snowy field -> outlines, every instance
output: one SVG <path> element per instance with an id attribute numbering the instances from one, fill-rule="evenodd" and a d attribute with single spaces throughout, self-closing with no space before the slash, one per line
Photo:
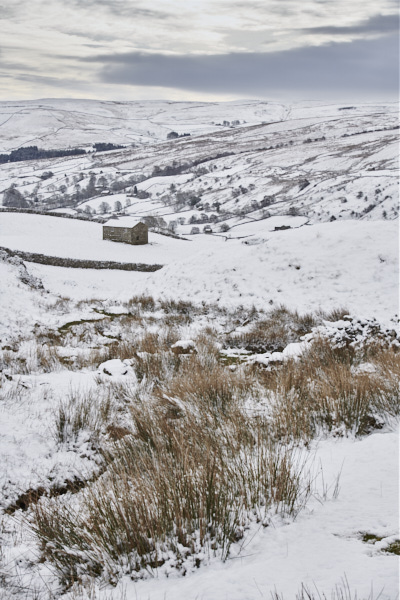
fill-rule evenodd
<path id="1" fill-rule="evenodd" d="M 132 246 L 128 244 L 120 244 L 102 239 L 102 224 L 47 216 L 12 213 L 1 213 L 0 218 L 0 245 L 10 249 L 43 254 L 58 257 L 105 261 L 107 260 L 130 263 L 163 264 L 177 259 L 187 251 L 181 248 L 188 247 L 190 243 L 153 233 L 149 233 L 149 244 L 142 246 Z"/>
<path id="2" fill-rule="evenodd" d="M 67 269 L 30 264 L 28 269 L 43 280 L 45 287 L 54 293 L 80 300 L 93 297 L 127 300 L 134 294 L 148 293 L 157 297 L 191 300 L 198 302 L 217 302 L 231 308 L 239 304 L 261 308 L 282 304 L 301 311 L 347 307 L 351 313 L 377 318 L 386 324 L 398 314 L 398 222 L 367 222 L 347 221 L 349 222 L 305 226 L 298 229 L 273 232 L 266 232 L 262 221 L 253 244 L 245 243 L 254 238 L 227 240 L 205 236 L 194 236 L 193 241 L 188 242 L 157 236 L 162 241 L 154 248 L 160 252 L 164 241 L 164 253 L 158 253 L 153 260 L 162 261 L 166 266 L 155 274 Z M 115 244 L 118 260 L 132 252 L 136 256 L 136 248 L 124 250 L 126 246 Z M 139 249 L 141 262 L 149 262 L 146 246 Z M 74 252 L 75 257 L 87 257 L 86 247 L 83 255 Z M 173 247 L 170 256 L 166 252 L 165 247 Z M 243 225 L 244 231 L 248 234 L 248 225 Z"/>
<path id="3" fill-rule="evenodd" d="M 309 103 L 292 106 L 254 101 L 209 105 L 201 103 L 103 103 L 51 100 L 0 104 L 0 130 L 4 135 L 4 152 L 27 142 L 50 148 L 105 140 L 142 146 L 99 155 L 0 165 L 1 192 L 14 182 L 49 199 L 62 183 L 69 193 L 94 177 L 106 177 L 106 185 L 146 174 L 136 187 L 151 194 L 148 198 L 131 197 L 132 188 L 106 196 L 97 195 L 65 210 L 71 214 L 89 207 L 99 212 L 102 201 L 119 202 L 133 218 L 149 215 L 175 222 L 177 232 L 188 237 L 187 241 L 149 232 L 149 244 L 137 247 L 103 240 L 100 223 L 16 212 L 0 212 L 0 247 L 66 258 L 164 265 L 154 273 L 64 268 L 21 261 L 0 250 L 0 599 L 18 600 L 294 600 L 304 584 L 311 593 L 300 600 L 399 600 L 399 407 L 399 257 L 396 122 L 395 105 L 361 105 L 342 111 L 340 106 Z M 243 518 L 224 562 L 217 541 L 190 549 L 183 542 L 171 547 L 163 565 L 132 568 L 125 554 L 120 562 L 103 550 L 104 571 L 90 572 L 98 552 L 69 542 L 58 548 L 51 534 L 62 529 L 52 506 L 69 511 L 76 523 L 88 513 L 85 498 L 112 472 L 125 438 L 139 440 L 141 416 L 176 423 L 193 409 L 199 421 L 203 404 L 195 398 L 204 380 L 216 373 L 216 385 L 229 380 L 250 428 L 259 418 L 283 447 L 295 448 L 292 472 L 305 463 L 299 482 L 311 492 L 299 497 L 298 511 L 286 512 L 278 505 L 256 504 Z M 284 423 L 294 423 L 316 389 L 323 391 L 321 423 L 308 434 L 285 438 Z M 183 160 L 194 160 L 190 172 L 167 176 L 150 176 L 155 166 Z M 370 387 L 372 391 L 364 419 L 346 422 L 346 409 Z M 210 429 L 216 444 L 230 436 L 236 421 L 228 422 L 229 408 Z M 190 235 L 194 220 L 213 215 L 212 234 Z M 37 506 L 55 517 L 43 538 L 39 536 Z M 57 556 L 78 559 L 78 569 L 73 575 L 57 570 Z M 297 386 L 285 388 L 285 374 L 299 378 L 305 391 L 296 405 Z M 192 135 L 166 143 L 166 135 L 171 130 Z M 333 353 L 317 358 L 325 335 Z M 279 399 L 287 409 L 276 422 L 274 408 Z M 88 526 L 94 529 L 98 517 L 81 523 L 82 537 Z M 140 472 L 131 480 L 129 507 L 136 497 L 132 491 Z M 224 120 L 240 120 L 234 127 L 218 125 Z M 195 443 L 189 426 L 185 433 L 190 447 Z M 53 178 L 42 180 L 40 175 L 51 167 Z M 236 465 L 246 465 L 245 456 L 239 452 Z M 226 151 L 234 153 L 201 162 Z M 124 513 L 117 502 L 114 515 Z M 307 354 L 316 343 L 317 354 Z"/>

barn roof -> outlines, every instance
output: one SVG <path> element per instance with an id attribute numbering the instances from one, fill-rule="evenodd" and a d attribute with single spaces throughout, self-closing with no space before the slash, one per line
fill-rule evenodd
<path id="1" fill-rule="evenodd" d="M 117 227 L 132 228 L 140 223 L 144 224 L 139 220 L 138 219 L 131 217 L 127 216 L 122 218 L 114 219 L 110 219 L 103 225 L 110 227 Z"/>

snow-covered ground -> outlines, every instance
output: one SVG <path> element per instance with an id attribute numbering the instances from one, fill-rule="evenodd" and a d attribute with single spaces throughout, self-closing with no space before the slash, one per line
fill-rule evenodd
<path id="1" fill-rule="evenodd" d="M 92 590 L 92 597 L 101 599 L 176 600 L 255 600 L 260 597 L 268 598 L 276 590 L 286 599 L 294 598 L 304 583 L 314 593 L 329 596 L 336 586 L 343 589 L 348 585 L 351 593 L 363 598 L 394 600 L 398 597 L 399 565 L 397 556 L 385 553 L 385 548 L 399 537 L 399 490 L 398 467 L 399 433 L 396 427 L 382 430 L 360 439 L 327 439 L 314 443 L 309 450 L 308 468 L 312 470 L 314 481 L 314 495 L 295 520 L 272 517 L 267 527 L 253 524 L 242 542 L 233 547 L 231 555 L 225 563 L 211 559 L 210 564 L 186 575 L 154 576 L 134 583 L 129 577 L 122 578 L 116 588 L 101 586 Z M 60 373 L 23 375 L 8 386 L 8 390 L 16 386 L 19 398 L 17 407 L 9 395 L 1 404 L 0 444 L 2 504 L 9 507 L 24 490 L 35 489 L 49 476 L 55 487 L 75 478 L 88 477 L 99 468 L 88 436 L 78 437 L 73 445 L 61 446 L 54 441 L 54 418 L 58 402 L 77 392 L 87 394 L 95 385 L 96 372 Z M 18 532 L 20 515 L 16 514 L 12 519 L 5 518 L 0 536 L 3 542 L 1 569 L 6 582 L 15 581 L 14 597 L 30 598 L 36 593 L 43 599 L 50 592 L 67 600 L 84 597 L 75 593 L 60 595 L 61 589 L 48 564 L 39 562 L 37 546 Z M 365 533 L 378 537 L 367 543 L 362 538 Z M 18 587 L 29 595 L 18 595 Z"/>
<path id="2" fill-rule="evenodd" d="M 149 233 L 149 244 L 141 246 L 117 243 L 102 239 L 102 225 L 92 222 L 38 215 L 34 215 L 19 213 L 1 213 L 0 218 L 0 245 L 11 249 L 44 254 L 58 257 L 105 261 L 109 260 L 130 263 L 164 264 L 172 260 L 177 260 L 191 246 L 191 242 L 179 240 L 166 236 L 153 233 Z M 219 243 L 213 239 L 212 243 Z"/>
<path id="3" fill-rule="evenodd" d="M 149 262 L 161 262 L 167 266 L 152 274 L 111 271 L 99 271 L 50 267 L 31 263 L 27 266 L 31 272 L 42 279 L 45 287 L 53 293 L 77 299 L 96 297 L 128 300 L 134 294 L 147 293 L 159 297 L 219 303 L 231 307 L 241 304 L 265 309 L 282 304 L 301 311 L 346 307 L 351 313 L 375 317 L 386 323 L 398 314 L 398 222 L 366 222 L 352 221 L 322 224 L 275 232 L 265 231 L 265 222 L 261 222 L 257 236 L 226 240 L 222 237 L 196 236 L 189 242 L 158 236 L 160 242 L 152 247 L 128 247 L 124 245 L 98 241 L 96 247 L 102 244 L 109 245 L 114 254 L 106 255 L 114 260 Z M 65 220 L 65 231 L 69 229 L 69 224 L 79 225 L 99 231 L 100 225 Z M 89 243 L 80 255 L 76 244 L 70 256 L 87 258 L 89 254 Z M 24 249 L 33 251 L 34 240 L 27 239 Z M 36 252 L 48 242 L 37 240 Z M 66 237 L 64 248 L 73 245 Z M 58 255 L 54 246 L 49 254 Z M 47 217 L 51 222 L 63 220 Z M 101 257 L 91 251 L 90 257 Z M 30 215 L 17 215 L 29 219 Z M 240 226 L 234 232 L 239 234 Z"/>
<path id="4" fill-rule="evenodd" d="M 54 208 L 66 206 L 83 211 L 87 206 L 98 212 L 103 200 L 115 211 L 115 201 L 131 204 L 130 214 L 165 216 L 167 221 L 185 219 L 187 225 L 195 205 L 198 214 L 217 217 L 219 223 L 234 224 L 235 218 L 244 214 L 256 219 L 268 212 L 274 215 L 285 215 L 291 209 L 315 222 L 333 219 L 394 219 L 398 213 L 398 106 L 394 104 L 381 105 L 359 104 L 351 110 L 342 110 L 341 105 L 297 104 L 284 106 L 271 103 L 235 103 L 188 106 L 172 102 L 162 108 L 156 104 L 95 103 L 91 118 L 88 103 L 53 101 L 61 110 L 59 129 L 50 123 L 58 112 L 30 103 L 0 105 L 5 112 L 3 124 L 0 128 L 5 149 L 28 144 L 27 133 L 37 127 L 47 133 L 35 143 L 41 147 L 64 147 L 105 131 L 109 117 L 112 134 L 108 141 L 120 142 L 126 132 L 126 122 L 140 129 L 142 115 L 155 136 L 148 137 L 145 146 L 134 148 L 130 145 L 121 150 L 93 153 L 77 156 L 0 164 L 0 200 L 9 186 L 14 186 L 31 206 Z M 174 115 L 194 128 L 191 136 L 166 141 L 165 130 L 154 117 L 153 111 L 175 127 Z M 228 113 L 237 109 L 241 125 L 234 128 L 215 126 L 224 110 Z M 129 197 L 135 184 L 138 192 L 152 195 L 144 204 L 138 204 L 138 198 Z M 85 119 L 102 119 L 100 130 L 89 128 Z M 137 114 L 137 120 L 125 121 L 130 111 Z M 19 118 L 27 121 L 21 129 L 21 139 L 18 135 Z M 124 131 L 115 128 L 115 117 Z M 29 138 L 29 144 L 34 144 L 36 138 Z M 37 119 L 44 110 L 44 120 Z M 111 194 L 101 197 L 102 190 Z"/>
<path id="5" fill-rule="evenodd" d="M 101 202 L 120 203 L 133 218 L 149 215 L 177 221 L 177 232 L 189 236 L 189 242 L 150 232 L 148 246 L 131 246 L 102 240 L 102 226 L 98 223 L 31 214 L 0 212 L 0 247 L 60 257 L 164 265 L 154 273 L 62 268 L 20 261 L 0 252 L 0 345 L 4 362 L 0 362 L 0 508 L 8 505 L 27 490 L 89 476 L 99 467 L 92 447 L 85 437 L 77 439 L 74 446 L 61 445 L 55 440 L 55 408 L 74 393 L 91 394 L 104 374 L 88 368 L 67 371 L 62 362 L 35 372 L 36 340 L 49 339 L 68 323 L 100 321 L 105 314 L 125 313 L 123 303 L 143 294 L 159 299 L 187 300 L 204 307 L 214 304 L 249 314 L 253 306 L 264 311 L 283 305 L 302 313 L 345 308 L 353 315 L 371 317 L 391 327 L 398 325 L 399 295 L 396 106 L 360 105 L 346 111 L 337 105 L 304 104 L 290 106 L 255 101 L 209 105 L 201 103 L 99 103 L 51 100 L 0 104 L 0 129 L 4 139 L 3 152 L 28 143 L 50 148 L 106 141 L 141 144 L 140 148 L 68 158 L 0 165 L 0 193 L 14 183 L 20 190 L 50 198 L 63 184 L 69 192 L 86 186 L 91 174 L 106 179 L 108 188 L 117 178 L 147 176 L 136 187 L 152 194 L 150 198 L 131 197 L 132 191 L 86 199 L 78 208 L 99 210 Z M 325 438 L 311 444 L 310 452 L 316 476 L 316 493 L 295 521 L 273 520 L 268 528 L 254 527 L 225 563 L 216 560 L 186 576 L 159 576 L 135 583 L 126 576 L 116 588 L 94 589 L 91 598 L 139 600 L 252 600 L 269 597 L 275 589 L 286 600 L 292 600 L 303 583 L 329 598 L 335 586 L 347 581 L 351 597 L 390 600 L 398 599 L 398 557 L 383 551 L 398 536 L 398 429 L 394 422 L 363 438 Z M 46 563 L 40 563 L 36 542 L 19 524 L 22 516 L 18 513 L 0 520 L 0 593 L 7 599 L 28 600 L 60 597 L 60 586 Z M 223 330 L 214 311 L 205 311 L 198 323 L 181 327 L 182 340 L 208 325 Z M 173 165 L 174 161 L 194 161 L 190 172 L 165 177 L 151 176 L 155 166 Z M 212 235 L 190 235 L 193 216 L 216 214 Z M 67 361 L 82 349 L 66 344 L 57 350 Z M 166 142 L 166 134 L 172 130 L 192 136 Z M 160 314 L 152 313 L 148 331 L 157 331 Z M 22 359 L 12 373 L 5 364 L 18 355 Z M 364 532 L 383 538 L 375 543 L 362 542 Z M 114 331 L 103 331 L 105 345 L 116 339 Z M 237 119 L 241 123 L 233 128 L 216 124 Z M 54 177 L 43 181 L 40 174 L 51 168 Z M 333 493 L 339 473 L 339 495 Z M 89 351 L 100 350 L 95 339 Z M 76 600 L 71 591 L 64 599 Z M 62 209 L 74 214 L 77 208 Z"/>
<path id="6" fill-rule="evenodd" d="M 126 597 L 139 600 L 253 600 L 270 597 L 275 589 L 287 599 L 294 599 L 304 583 L 315 593 L 325 594 L 328 599 L 336 586 L 347 580 L 353 594 L 357 592 L 357 598 L 376 598 L 396 600 L 399 590 L 399 570 L 398 557 L 381 554 L 381 550 L 398 535 L 399 509 L 399 481 L 397 473 L 399 444 L 398 431 L 373 434 L 362 441 L 346 440 L 332 440 L 320 442 L 313 459 L 320 469 L 319 484 L 323 481 L 329 489 L 326 502 L 315 498 L 293 523 L 273 523 L 265 529 L 261 526 L 254 529 L 238 555 L 231 557 L 225 564 L 214 563 L 203 572 L 199 571 L 185 578 L 156 579 L 144 582 L 132 583 L 127 579 L 119 586 L 126 589 Z M 375 544 L 362 543 L 361 538 L 364 532 L 373 532 L 384 540 Z M 338 498 L 332 498 L 336 478 L 340 473 Z M 119 589 L 113 596 L 118 598 Z"/>

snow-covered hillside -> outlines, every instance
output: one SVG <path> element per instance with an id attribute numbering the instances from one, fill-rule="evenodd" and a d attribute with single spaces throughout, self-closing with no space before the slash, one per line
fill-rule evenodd
<path id="1" fill-rule="evenodd" d="M 268 215 L 302 214 L 317 222 L 338 219 L 391 219 L 397 217 L 398 128 L 397 105 L 358 105 L 353 107 L 314 104 L 284 105 L 251 102 L 243 104 L 237 103 L 184 106 L 178 103 L 160 105 L 152 103 L 122 105 L 139 119 L 163 120 L 174 128 L 191 129 L 190 136 L 166 141 L 165 129 L 154 138 L 151 145 L 73 157 L 4 164 L 0 166 L 0 196 L 5 204 L 10 202 L 5 191 L 14 185 L 20 194 L 20 205 L 46 209 L 64 206 L 88 213 L 121 210 L 137 215 L 149 214 L 161 217 L 174 228 L 194 224 L 215 223 L 214 228 L 231 227 L 239 216 L 258 220 Z M 71 136 L 59 143 L 57 129 L 45 119 L 46 147 L 78 146 L 82 135 L 96 137 L 92 127 L 81 121 L 79 115 L 98 115 L 103 128 L 107 127 L 104 111 L 116 111 L 113 103 L 78 105 L 73 108 L 68 102 L 54 101 L 62 106 L 66 118 L 73 121 L 64 129 Z M 31 132 L 29 118 L 37 127 L 35 108 L 28 103 L 6 118 L 0 129 L 4 143 L 10 142 L 9 148 L 38 143 L 35 138 L 12 144 L 12 121 L 20 115 L 28 119 L 22 130 Z M 231 117 L 235 109 L 241 125 L 232 127 L 213 125 L 224 111 Z M 131 123 L 120 107 L 122 128 Z M 122 142 L 107 130 L 106 141 Z M 158 114 L 157 119 L 148 114 L 152 111 Z"/>
<path id="2" fill-rule="evenodd" d="M 234 121 L 236 126 L 243 124 L 258 124 L 264 121 L 278 121 L 284 119 L 288 110 L 285 105 L 254 100 L 224 103 L 150 101 L 115 102 L 105 101 L 54 99 L 45 99 L 37 101 L 0 102 L 0 131 L 1 135 L 0 152 L 8 152 L 21 146 L 36 145 L 46 149 L 82 146 L 90 148 L 94 142 L 109 142 L 117 144 L 152 144 L 165 139 L 169 132 L 197 134 L 216 132 L 222 127 L 226 128 Z"/>
<path id="3" fill-rule="evenodd" d="M 0 282 L 0 585 L 0 597 L 8 600 L 242 600 L 270 599 L 395 600 L 398 596 L 398 431 L 400 370 L 397 105 L 287 105 L 255 101 L 227 103 L 44 101 L 0 103 L 0 153 L 33 144 L 42 148 L 91 147 L 96 141 L 127 145 L 123 150 L 0 164 Z M 102 240 L 102 223 L 112 214 L 146 220 L 150 226 L 149 244 L 134 246 Z M 154 273 L 37 264 L 32 253 L 63 259 L 158 265 Z M 216 489 L 221 490 L 216 511 L 196 510 L 198 500 L 208 506 Z M 165 139 L 169 131 L 191 136 Z M 142 507 L 149 513 L 131 525 Z M 156 522 L 157 509 L 171 515 Z M 32 214 L 35 208 L 57 214 Z M 137 531 L 143 541 L 130 543 Z M 210 480 L 201 479 L 211 465 Z"/>

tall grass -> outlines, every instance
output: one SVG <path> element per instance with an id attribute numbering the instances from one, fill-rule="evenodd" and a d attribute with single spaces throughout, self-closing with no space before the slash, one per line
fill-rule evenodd
<path id="1" fill-rule="evenodd" d="M 84 432 L 93 443 L 97 442 L 102 427 L 109 422 L 112 411 L 112 400 L 110 395 L 104 394 L 100 397 L 92 391 L 84 392 L 77 390 L 69 393 L 64 399 L 62 399 L 55 410 L 54 429 L 54 436 L 57 443 L 61 445 L 73 445 Z"/>
<path id="2" fill-rule="evenodd" d="M 269 313 L 258 320 L 243 334 L 227 338 L 224 344 L 233 346 L 242 347 L 252 352 L 268 352 L 281 351 L 290 343 L 298 340 L 307 333 L 311 332 L 312 328 L 321 322 L 321 316 L 310 314 L 301 315 L 296 311 L 292 311 L 283 306 L 281 306 L 270 311 Z"/>
<path id="3" fill-rule="evenodd" d="M 400 412 L 400 354 L 389 348 L 375 349 L 372 360 L 373 372 L 364 372 L 356 367 L 360 364 L 352 347 L 334 348 L 328 340 L 320 338 L 315 340 L 310 349 L 302 355 L 299 361 L 289 361 L 282 367 L 260 375 L 271 399 L 271 417 L 272 429 L 279 438 L 309 440 L 320 432 L 332 432 L 338 435 L 347 434 L 362 435 L 382 426 L 390 417 L 397 417 Z"/>
<path id="4" fill-rule="evenodd" d="M 294 516 L 305 502 L 310 492 L 310 478 L 304 473 L 304 466 L 293 449 L 273 442 L 263 421 L 250 418 L 242 411 L 241 403 L 246 393 L 247 378 L 225 371 L 214 362 L 214 357 L 208 357 L 214 368 L 209 372 L 204 369 L 204 357 L 193 356 L 182 364 L 175 377 L 159 386 L 153 399 L 133 400 L 131 405 L 132 433 L 116 443 L 108 453 L 108 471 L 71 502 L 43 500 L 35 507 L 35 530 L 43 545 L 44 555 L 51 560 L 64 580 L 77 580 L 84 574 L 101 575 L 110 582 L 121 572 L 141 573 L 165 564 L 181 570 L 200 565 L 204 555 L 217 555 L 224 559 L 228 556 L 231 544 L 240 539 L 252 518 L 262 521 L 271 510 Z"/>
<path id="5" fill-rule="evenodd" d="M 307 333 L 327 315 L 300 315 L 282 307 L 263 315 L 254 312 L 246 333 L 231 337 L 209 328 L 195 339 L 196 353 L 176 356 L 170 349 L 180 334 L 177 318 L 184 324 L 206 310 L 193 307 L 190 303 L 155 303 L 145 296 L 132 300 L 132 311 L 147 310 L 153 313 L 159 305 L 166 314 L 156 328 L 153 323 L 128 330 L 129 323 L 121 320 L 118 335 L 106 349 L 93 349 L 81 364 L 93 368 L 108 358 L 129 358 L 138 379 L 133 386 L 118 384 L 108 386 L 109 394 L 103 404 L 91 395 L 70 397 L 61 405 L 57 414 L 56 435 L 60 444 L 66 444 L 87 430 L 95 442 L 101 434 L 105 472 L 78 494 L 57 499 L 42 498 L 34 508 L 34 530 L 42 545 L 43 556 L 51 562 L 64 582 L 71 583 L 92 575 L 113 583 L 123 572 L 139 577 L 162 566 L 167 572 L 176 569 L 183 573 L 215 555 L 226 559 L 233 544 L 243 538 L 252 519 L 265 524 L 272 511 L 293 516 L 304 506 L 311 492 L 312 479 L 296 447 L 306 444 L 321 433 L 339 435 L 364 435 L 399 415 L 400 352 L 382 342 L 354 345 L 352 339 L 338 347 L 328 338 L 316 337 L 301 357 L 267 369 L 241 365 L 232 370 L 221 363 L 218 341 L 251 347 L 255 351 L 278 350 Z M 246 410 L 261 397 L 264 401 L 264 412 Z M 313 598 L 312 592 L 304 588 L 298 598 Z M 337 600 L 352 598 L 339 589 Z M 330 318 L 339 319 L 345 311 L 336 311 Z M 371 363 L 368 369 L 363 368 L 362 361 Z"/>

